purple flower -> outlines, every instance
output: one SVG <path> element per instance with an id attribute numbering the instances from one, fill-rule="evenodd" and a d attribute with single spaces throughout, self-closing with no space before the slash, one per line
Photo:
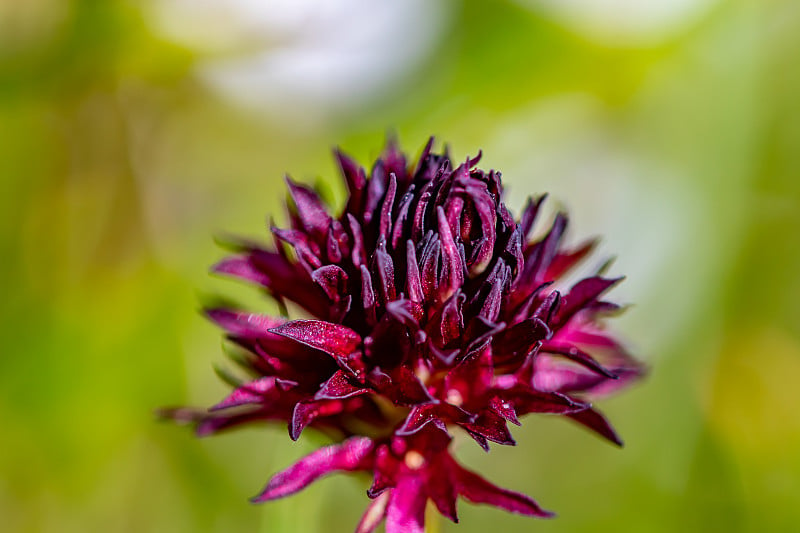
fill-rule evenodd
<path id="1" fill-rule="evenodd" d="M 561 244 L 568 220 L 559 213 L 542 239 L 529 238 L 544 197 L 530 201 L 517 221 L 503 203 L 500 173 L 476 168 L 480 156 L 454 167 L 447 154 L 431 154 L 432 138 L 413 167 L 391 142 L 368 173 L 341 152 L 336 155 L 350 195 L 341 214 L 334 218 L 314 190 L 288 180 L 290 229 L 272 228 L 275 245 L 266 247 L 247 242 L 236 243 L 237 254 L 224 259 L 212 270 L 260 285 L 283 306 L 289 301 L 304 310 L 308 319 L 275 318 L 227 308 L 207 309 L 207 314 L 246 355 L 236 361 L 250 377 L 241 382 L 224 374 L 236 389 L 209 410 L 166 409 L 167 416 L 195 424 L 198 435 L 207 435 L 243 424 L 271 420 L 287 423 L 290 437 L 296 441 L 307 427 L 327 434 L 335 443 L 316 451 L 274 476 L 254 501 L 263 502 L 293 494 L 324 475 L 337 471 L 370 472 L 373 482 L 367 493 L 372 500 L 356 531 L 371 532 L 385 519 L 388 533 L 423 531 L 424 511 L 429 499 L 443 515 L 457 522 L 456 498 L 493 505 L 511 512 L 540 517 L 552 516 L 529 497 L 498 487 L 458 464 L 449 451 L 453 433 L 462 430 L 488 452 L 490 443 L 515 445 L 509 426 L 530 412 L 563 415 L 620 445 L 621 441 L 603 415 L 587 403 L 590 397 L 615 391 L 640 375 L 641 368 L 601 326 L 600 319 L 619 307 L 600 297 L 620 280 L 593 275 L 565 289 L 560 280 L 593 248 L 593 241 L 569 250 Z"/>

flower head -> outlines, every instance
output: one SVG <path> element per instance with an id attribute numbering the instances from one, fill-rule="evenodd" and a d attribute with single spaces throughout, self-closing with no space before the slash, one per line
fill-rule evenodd
<path id="1" fill-rule="evenodd" d="M 534 241 L 530 236 L 544 197 L 530 200 L 517 221 L 503 203 L 500 173 L 476 168 L 480 156 L 455 166 L 447 155 L 431 153 L 432 139 L 413 167 L 391 142 L 368 173 L 340 151 L 336 156 L 350 194 L 340 216 L 332 216 L 314 189 L 287 180 L 291 200 L 289 229 L 271 228 L 275 241 L 272 248 L 239 241 L 236 254 L 221 261 L 212 270 L 260 285 L 280 303 L 290 302 L 303 309 L 308 319 L 275 318 L 228 308 L 207 309 L 207 313 L 247 355 L 237 361 L 250 376 L 246 381 L 232 381 L 236 389 L 210 410 L 174 409 L 166 413 L 177 420 L 193 422 L 200 436 L 245 424 L 271 420 L 287 423 L 290 437 L 296 441 L 307 427 L 326 433 L 335 443 L 314 452 L 273 477 L 254 501 L 261 502 L 288 496 L 333 471 L 365 471 L 374 479 L 367 493 L 372 501 L 356 531 L 373 531 L 384 518 L 388 532 L 423 531 L 424 510 L 429 499 L 443 515 L 457 522 L 456 499 L 489 504 L 517 513 L 545 518 L 551 515 L 529 497 L 496 486 L 458 464 L 449 451 L 453 433 L 464 432 L 488 452 L 490 443 L 515 445 L 507 423 L 518 425 L 523 414 L 548 413 L 564 416 L 621 445 L 621 441 L 604 417 L 587 402 L 590 396 L 613 391 L 640 375 L 642 369 L 601 326 L 601 317 L 619 308 L 600 297 L 620 280 L 595 275 L 563 288 L 562 277 L 591 251 L 592 242 L 570 249 L 561 245 L 568 218 L 559 213 L 544 236 Z"/>

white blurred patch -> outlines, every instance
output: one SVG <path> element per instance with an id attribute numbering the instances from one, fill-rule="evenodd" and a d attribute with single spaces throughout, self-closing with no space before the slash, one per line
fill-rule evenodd
<path id="1" fill-rule="evenodd" d="M 160 0 L 155 6 L 155 24 L 168 36 L 202 51 L 220 54 L 220 58 L 208 61 L 201 68 L 201 76 L 225 94 L 249 106 L 313 124 L 322 116 L 356 108 L 390 88 L 421 63 L 442 32 L 448 3 L 422 0 L 276 0 L 265 2 L 254 0 Z"/>
<path id="2" fill-rule="evenodd" d="M 607 275 L 627 277 L 625 281 L 613 289 L 612 300 L 621 303 L 636 303 L 636 312 L 627 313 L 623 318 L 635 328 L 640 322 L 646 324 L 647 334 L 635 340 L 645 352 L 652 350 L 668 336 L 685 326 L 682 321 L 690 318 L 694 299 L 712 273 L 705 266 L 716 253 L 713 236 L 704 234 L 708 231 L 703 203 L 687 177 L 665 167 L 662 162 L 646 160 L 624 141 L 602 104 L 589 94 L 571 94 L 544 101 L 517 111 L 499 124 L 484 146 L 493 161 L 501 161 L 508 202 L 515 213 L 519 213 L 527 194 L 549 193 L 544 217 L 538 221 L 537 230 L 542 233 L 556 210 L 565 209 L 570 221 L 566 243 L 573 245 L 591 237 L 601 237 L 599 247 L 565 285 L 592 273 L 608 258 L 617 257 Z M 658 310 L 659 320 L 637 315 L 649 313 Z"/>
<path id="3" fill-rule="evenodd" d="M 610 44 L 625 45 L 647 45 L 664 39 L 695 21 L 720 0 L 517 0 L 517 2 L 531 9 L 545 12 L 577 31 L 593 39 Z"/>

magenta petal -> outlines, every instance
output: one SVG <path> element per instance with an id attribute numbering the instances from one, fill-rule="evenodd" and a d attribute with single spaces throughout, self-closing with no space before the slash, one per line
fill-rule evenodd
<path id="1" fill-rule="evenodd" d="M 610 379 L 617 379 L 619 377 L 603 366 L 588 354 L 574 346 L 554 344 L 546 344 L 541 347 L 541 352 L 560 355 Z"/>
<path id="2" fill-rule="evenodd" d="M 474 503 L 483 503 L 498 507 L 510 512 L 514 513 L 543 518 L 548 518 L 555 515 L 551 512 L 543 510 L 535 501 L 526 495 L 495 486 L 480 476 L 457 465 L 453 465 L 458 482 L 459 493 L 467 500 Z"/>
<path id="3" fill-rule="evenodd" d="M 306 427 L 319 417 L 331 416 L 341 413 L 344 407 L 343 401 L 337 400 L 324 400 L 307 400 L 296 404 L 292 413 L 292 416 L 288 426 L 290 438 L 297 440 L 304 429 Z"/>
<path id="4" fill-rule="evenodd" d="M 378 527 L 385 517 L 391 493 L 385 492 L 376 497 L 367 508 L 356 528 L 355 533 L 373 533 Z"/>
<path id="5" fill-rule="evenodd" d="M 395 488 L 391 490 L 386 519 L 386 533 L 424 533 L 424 517 L 427 498 L 422 481 L 418 476 L 408 475 L 402 477 Z"/>
<path id="6" fill-rule="evenodd" d="M 361 337 L 354 331 L 344 326 L 323 321 L 315 320 L 298 320 L 288 322 L 269 330 L 273 333 L 278 334 L 327 353 L 336 358 L 345 358 L 358 348 L 361 342 Z"/>
<path id="7" fill-rule="evenodd" d="M 232 276 L 238 278 L 267 287 L 272 283 L 269 276 L 255 267 L 248 256 L 232 256 L 221 261 L 212 267 L 212 272 Z"/>
<path id="8" fill-rule="evenodd" d="M 429 497 L 433 501 L 440 513 L 448 518 L 455 523 L 458 523 L 457 508 L 456 506 L 458 493 L 453 473 L 451 469 L 441 466 L 427 478 L 427 488 Z"/>
<path id="9" fill-rule="evenodd" d="M 211 411 L 249 404 L 260 403 L 264 401 L 267 394 L 275 390 L 276 382 L 275 377 L 263 377 L 239 387 L 232 392 L 221 402 L 210 408 Z"/>
<path id="10" fill-rule="evenodd" d="M 297 210 L 297 214 L 305 231 L 319 235 L 324 235 L 327 231 L 331 222 L 331 218 L 319 197 L 315 192 L 304 186 L 294 183 L 287 177 L 286 181 L 293 201 Z"/>
<path id="11" fill-rule="evenodd" d="M 353 437 L 340 444 L 321 448 L 308 455 L 285 470 L 274 475 L 260 494 L 252 499 L 254 503 L 272 500 L 288 496 L 301 490 L 319 478 L 334 471 L 348 471 L 361 470 L 369 468 L 374 444 L 372 440 L 366 437 Z"/>
<path id="12" fill-rule="evenodd" d="M 233 336 L 251 339 L 270 335 L 270 329 L 279 326 L 284 323 L 284 320 L 268 316 L 244 312 L 239 312 L 221 308 L 219 309 L 209 309 L 204 312 L 207 316 Z"/>

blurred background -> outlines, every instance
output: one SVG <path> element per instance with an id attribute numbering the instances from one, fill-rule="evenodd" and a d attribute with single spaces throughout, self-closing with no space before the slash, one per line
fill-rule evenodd
<path id="1" fill-rule="evenodd" d="M 210 405 L 226 392 L 211 368 L 224 361 L 219 332 L 197 312 L 207 295 L 230 295 L 259 310 L 274 310 L 244 287 L 208 276 L 206 269 L 222 255 L 212 238 L 226 232 L 266 237 L 266 214 L 283 221 L 283 173 L 325 187 L 336 203 L 343 195 L 329 150 L 337 144 L 366 165 L 377 156 L 389 130 L 415 156 L 432 133 L 460 160 L 483 149 L 482 166 L 502 169 L 510 204 L 517 212 L 528 194 L 549 191 L 552 205 L 570 209 L 572 240 L 599 234 L 604 239 L 594 265 L 615 254 L 613 273 L 629 277 L 612 295 L 634 306 L 612 324 L 652 369 L 649 378 L 632 390 L 600 403 L 627 442 L 622 451 L 561 420 L 533 416 L 515 433 L 519 446 L 485 453 L 470 445 L 458 452 L 463 461 L 502 486 L 526 492 L 561 516 L 554 521 L 537 521 L 462 502 L 460 526 L 441 522 L 440 531 L 795 531 L 800 520 L 800 95 L 800 4 L 794 0 L 519 0 L 515 1 L 215 0 L 82 1 L 78 0 L 0 0 L 0 514 L 3 531 L 351 532 L 366 504 L 366 480 L 344 475 L 321 481 L 295 497 L 258 507 L 247 503 L 271 474 L 320 444 L 310 433 L 292 444 L 284 427 L 250 429 L 198 441 L 188 429 L 157 422 L 152 411 L 162 405 Z"/>

